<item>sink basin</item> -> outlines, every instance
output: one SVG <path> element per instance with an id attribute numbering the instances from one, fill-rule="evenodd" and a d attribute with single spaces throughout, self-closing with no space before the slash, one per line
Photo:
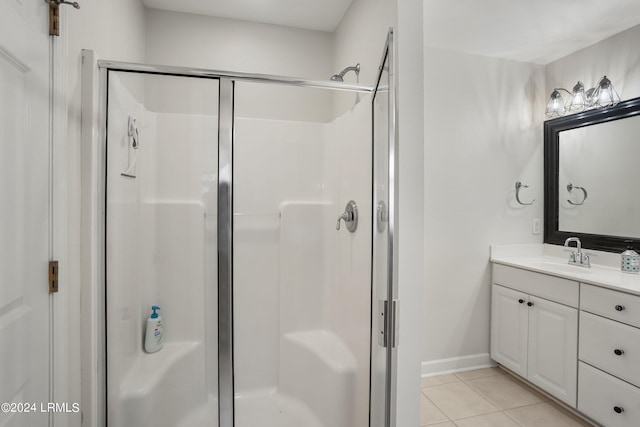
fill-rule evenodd
<path id="1" fill-rule="evenodd" d="M 549 261 L 545 260 L 543 261 L 537 260 L 530 263 L 532 267 L 551 271 L 578 274 L 584 274 L 592 272 L 590 268 L 573 265 L 567 263 L 563 263 L 555 261 Z"/>

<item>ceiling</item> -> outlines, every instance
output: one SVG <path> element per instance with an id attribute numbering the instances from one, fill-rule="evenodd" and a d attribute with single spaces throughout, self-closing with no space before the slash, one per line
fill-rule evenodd
<path id="1" fill-rule="evenodd" d="M 618 33 L 640 23 L 640 0 L 424 0 L 424 41 L 427 46 L 487 56 L 541 64 L 546 64 Z M 353 0 L 142 0 L 147 7 L 166 10 L 207 15 L 330 32 L 334 31 Z"/>
<path id="2" fill-rule="evenodd" d="M 306 29 L 333 32 L 340 22 L 353 0 L 142 0 L 146 7 L 171 11 L 191 13 L 280 25 Z"/>
<path id="3" fill-rule="evenodd" d="M 424 40 L 426 45 L 445 49 L 539 64 L 546 64 L 611 36 L 640 23 L 640 1 L 634 0 L 424 0 Z"/>

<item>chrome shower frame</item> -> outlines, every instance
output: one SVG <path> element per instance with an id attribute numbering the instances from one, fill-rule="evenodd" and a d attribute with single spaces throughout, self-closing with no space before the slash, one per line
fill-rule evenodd
<path id="1" fill-rule="evenodd" d="M 214 79 L 219 81 L 219 99 L 218 232 L 218 334 L 219 394 L 219 427 L 232 427 L 234 423 L 233 346 L 233 306 L 232 302 L 233 268 L 233 204 L 233 124 L 234 82 L 241 81 L 373 94 L 375 88 L 367 85 L 349 84 L 336 80 L 329 81 L 309 80 L 292 77 L 205 69 L 99 60 L 92 50 L 82 50 L 82 80 L 81 185 L 82 211 L 81 240 L 83 248 L 81 263 L 83 290 L 81 298 L 82 320 L 81 326 L 82 399 L 83 417 L 90 426 L 107 427 L 106 352 L 106 261 L 106 154 L 105 143 L 107 136 L 106 103 L 109 71 Z M 387 416 L 391 418 L 395 411 L 395 402 L 387 402 Z M 359 73 L 360 64 L 341 71 L 340 78 L 349 71 Z M 395 356 L 390 359 L 391 375 L 395 375 Z M 395 383 L 387 383 L 387 392 L 395 393 Z M 392 48 L 392 31 L 384 51 Z M 395 218 L 395 208 L 390 206 L 391 220 Z M 390 247 L 392 263 L 395 257 Z M 396 284 L 391 284 L 391 295 Z M 392 196 L 391 201 L 395 204 L 396 198 Z M 395 154 L 392 148 L 392 163 Z"/>

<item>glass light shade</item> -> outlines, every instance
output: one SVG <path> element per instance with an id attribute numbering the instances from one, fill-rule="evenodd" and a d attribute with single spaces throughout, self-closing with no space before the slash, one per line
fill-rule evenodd
<path id="1" fill-rule="evenodd" d="M 567 109 L 572 112 L 581 111 L 585 110 L 589 104 L 587 97 L 584 90 L 584 86 L 582 82 L 578 81 L 576 85 L 574 86 L 572 91 L 570 100 Z"/>
<path id="2" fill-rule="evenodd" d="M 593 95 L 593 106 L 599 108 L 604 108 L 614 106 L 620 102 L 620 97 L 613 87 L 611 82 L 605 75 L 600 81 Z"/>
<path id="3" fill-rule="evenodd" d="M 566 112 L 565 104 L 563 99 L 558 89 L 554 89 L 546 106 L 545 115 L 550 118 L 554 117 L 563 116 Z"/>

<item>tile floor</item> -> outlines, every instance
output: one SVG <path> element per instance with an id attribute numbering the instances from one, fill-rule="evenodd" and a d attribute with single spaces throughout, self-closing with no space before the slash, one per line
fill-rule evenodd
<path id="1" fill-rule="evenodd" d="M 575 427 L 592 425 L 565 410 L 554 402 L 498 368 L 483 369 L 423 378 L 421 392 L 421 413 L 420 426 L 447 427 Z"/>

